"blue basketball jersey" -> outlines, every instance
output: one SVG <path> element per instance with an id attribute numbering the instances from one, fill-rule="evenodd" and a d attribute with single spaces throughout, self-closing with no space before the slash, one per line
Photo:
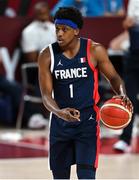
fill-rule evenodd
<path id="1" fill-rule="evenodd" d="M 51 58 L 51 68 L 53 79 L 54 98 L 56 101 L 59 107 L 62 108 L 68 107 L 75 108 L 79 110 L 83 110 L 86 108 L 92 107 L 97 103 L 98 99 L 98 92 L 97 69 L 94 68 L 90 61 L 90 55 L 89 50 L 91 42 L 89 39 L 80 38 L 80 47 L 79 51 L 76 56 L 71 59 L 70 59 L 63 55 L 63 54 L 57 42 L 53 44 L 50 46 Z"/>

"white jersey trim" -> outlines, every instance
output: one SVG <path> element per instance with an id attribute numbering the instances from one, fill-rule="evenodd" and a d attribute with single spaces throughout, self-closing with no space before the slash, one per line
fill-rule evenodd
<path id="1" fill-rule="evenodd" d="M 51 73 L 53 73 L 54 67 L 54 55 L 51 43 L 49 46 L 49 47 L 51 59 L 51 66 L 50 67 Z"/>

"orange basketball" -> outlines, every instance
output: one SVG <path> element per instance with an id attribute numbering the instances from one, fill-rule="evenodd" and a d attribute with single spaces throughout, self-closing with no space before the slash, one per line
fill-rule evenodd
<path id="1" fill-rule="evenodd" d="M 112 98 L 110 99 L 104 103 L 102 107 L 100 109 L 100 114 L 101 120 L 105 126 L 109 127 L 107 128 L 116 129 L 120 129 L 124 128 L 130 123 L 132 115 L 130 108 L 131 107 L 126 107 L 123 105 L 122 104 L 122 100 L 119 98 Z"/>

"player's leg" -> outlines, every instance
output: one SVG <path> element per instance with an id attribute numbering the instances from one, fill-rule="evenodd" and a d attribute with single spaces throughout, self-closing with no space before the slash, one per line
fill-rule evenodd
<path id="1" fill-rule="evenodd" d="M 76 154 L 77 174 L 78 178 L 81 179 L 95 179 L 96 171 L 96 167 L 95 169 L 97 159 L 98 137 L 99 139 L 97 132 L 97 124 L 98 124 L 95 119 L 96 118 L 90 115 L 89 118 L 86 119 L 83 124 L 81 130 L 80 128 L 80 132 L 79 136 L 78 134 L 75 142 Z"/>
<path id="2" fill-rule="evenodd" d="M 73 136 L 69 131 L 69 129 L 67 133 L 64 132 L 68 129 L 64 128 L 63 127 L 63 120 L 54 115 L 52 115 L 50 130 L 49 143 L 50 141 L 49 158 L 50 168 L 52 171 L 54 179 L 69 179 L 70 177 L 70 169 L 71 165 L 75 164 L 75 144 L 73 140 L 71 140 L 72 136 Z"/>
<path id="3" fill-rule="evenodd" d="M 68 140 L 66 141 L 58 141 L 52 144 L 51 142 L 50 147 L 50 152 L 49 156 L 50 162 L 50 169 L 52 170 L 53 178 L 56 179 L 69 179 L 70 177 L 70 168 L 73 163 L 75 163 L 74 147 L 74 143 L 72 141 L 68 141 Z M 51 140 L 52 142 L 52 139 Z"/>
<path id="4" fill-rule="evenodd" d="M 54 179 L 70 179 L 70 173 L 71 167 L 63 169 L 57 169 L 53 170 L 55 169 L 52 170 L 53 178 Z"/>
<path id="5" fill-rule="evenodd" d="M 96 175 L 96 168 L 95 168 L 90 165 L 85 165 L 81 164 L 79 165 L 78 163 L 77 168 L 77 175 L 79 179 L 95 179 Z"/>

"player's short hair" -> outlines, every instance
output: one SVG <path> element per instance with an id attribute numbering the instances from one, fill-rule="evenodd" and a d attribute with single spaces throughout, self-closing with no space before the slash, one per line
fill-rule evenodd
<path id="1" fill-rule="evenodd" d="M 69 20 L 75 23 L 80 30 L 83 26 L 83 18 L 81 13 L 77 8 L 73 7 L 60 7 L 58 11 L 56 13 L 54 17 L 54 20 L 59 19 L 64 19 Z"/>

